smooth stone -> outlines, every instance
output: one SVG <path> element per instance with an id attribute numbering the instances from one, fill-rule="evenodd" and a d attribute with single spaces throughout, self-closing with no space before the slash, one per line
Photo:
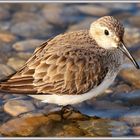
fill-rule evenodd
<path id="1" fill-rule="evenodd" d="M 85 18 L 85 19 L 80 22 L 79 22 L 76 24 L 74 24 L 70 26 L 69 27 L 67 31 L 72 31 L 85 29 L 89 29 L 90 26 L 92 22 L 96 20 L 96 18 Z"/>
<path id="2" fill-rule="evenodd" d="M 113 104 L 113 102 L 110 102 L 111 98 L 104 100 L 99 99 L 101 100 L 96 99 L 99 101 L 93 100 L 95 99 L 87 101 L 86 104 L 78 108 L 78 110 L 84 114 L 88 115 L 89 116 L 95 116 L 107 119 L 117 119 L 129 110 L 129 107 L 125 106 L 123 106 L 123 103 L 119 100 L 115 100 Z"/>
<path id="3" fill-rule="evenodd" d="M 12 116 L 17 116 L 22 113 L 29 112 L 35 110 L 35 106 L 29 101 L 21 100 L 11 100 L 7 101 L 4 105 L 4 111 L 11 115 Z"/>
<path id="4" fill-rule="evenodd" d="M 73 6 L 66 6 L 68 5 L 64 6 L 63 4 L 48 4 L 50 5 L 45 5 L 41 12 L 43 16 L 46 20 L 48 22 L 56 26 L 57 27 L 65 28 L 69 25 L 73 24 L 81 20 L 79 16 L 79 18 L 77 17 L 79 14 L 79 13 L 75 7 Z"/>
<path id="5" fill-rule="evenodd" d="M 111 91 L 111 96 L 115 94 L 118 95 L 116 94 L 123 93 L 127 93 L 132 91 L 133 90 L 135 89 L 133 88 L 129 85 L 124 83 L 119 83 L 121 84 L 117 84 L 116 86 L 111 87 L 112 93 Z"/>
<path id="6" fill-rule="evenodd" d="M 40 15 L 36 13 L 24 11 L 19 11 L 15 13 L 14 14 L 12 19 L 12 23 L 23 22 L 30 21 L 31 19 L 35 21 L 42 20 L 42 16 L 41 18 Z"/>
<path id="7" fill-rule="evenodd" d="M 36 12 L 36 14 L 43 8 L 44 4 L 45 3 L 20 3 L 22 4 L 18 4 L 19 9 L 22 11 L 25 11 L 28 12 L 26 11 L 31 12 Z"/>
<path id="8" fill-rule="evenodd" d="M 0 31 L 0 40 L 6 43 L 14 42 L 16 39 L 16 37 L 12 34 L 8 32 L 6 32 Z"/>
<path id="9" fill-rule="evenodd" d="M 83 121 L 79 121 L 78 124 L 80 129 L 84 130 L 84 133 L 85 131 L 87 137 L 91 136 L 95 137 L 99 137 L 99 136 L 103 137 L 112 136 L 124 136 L 129 134 L 130 133 L 130 129 L 128 125 L 126 123 L 119 121 L 112 120 L 108 119 L 89 119 L 91 120 Z"/>
<path id="10" fill-rule="evenodd" d="M 140 16 L 138 14 L 137 16 L 133 16 L 129 18 L 129 20 L 130 24 L 131 24 L 137 27 L 140 27 Z"/>
<path id="11" fill-rule="evenodd" d="M 19 69 L 24 65 L 26 61 L 23 59 L 21 59 L 17 57 L 11 57 L 13 58 L 9 58 L 7 64 L 8 65 L 14 69 L 17 70 Z"/>
<path id="12" fill-rule="evenodd" d="M 128 11 L 124 11 L 120 14 L 121 13 L 114 13 L 114 15 L 113 16 L 123 23 L 125 23 L 126 22 L 128 18 L 132 16 L 132 13 Z"/>
<path id="13" fill-rule="evenodd" d="M 9 66 L 2 64 L 0 64 L 0 80 L 8 79 L 7 78 L 7 77 L 15 72 L 16 71 Z"/>
<path id="14" fill-rule="evenodd" d="M 110 12 L 110 10 L 109 9 L 102 6 L 103 7 L 93 4 L 94 5 L 89 4 L 91 5 L 79 5 L 75 7 L 80 11 L 78 12 L 80 12 L 87 15 L 94 16 L 104 16 L 109 14 Z"/>
<path id="15" fill-rule="evenodd" d="M 125 93 L 125 92 L 113 94 L 111 96 L 111 100 L 116 101 L 114 100 L 119 100 L 123 101 L 123 103 L 131 106 L 134 105 L 138 105 L 139 107 L 140 103 L 139 100 L 140 102 L 140 90 L 135 90 L 130 92 Z"/>
<path id="16" fill-rule="evenodd" d="M 122 80 L 124 80 L 128 83 L 132 85 L 137 88 L 140 88 L 140 71 L 134 68 L 125 68 L 127 69 L 122 69 L 119 74 L 120 77 L 124 79 Z"/>
<path id="17" fill-rule="evenodd" d="M 5 20 L 9 18 L 10 16 L 10 15 L 9 11 L 5 9 L 2 7 L 0 7 L 0 20 Z"/>
<path id="18" fill-rule="evenodd" d="M 123 106 L 123 103 L 117 102 L 113 102 L 105 100 L 96 100 L 91 102 L 90 101 L 90 105 L 91 105 L 96 109 L 100 109 L 98 110 L 102 109 L 106 109 L 111 110 L 113 109 L 116 110 L 114 109 L 118 110 L 116 109 L 120 110 L 118 109 L 123 110 L 121 109 L 127 110 L 130 108 Z"/>
<path id="19" fill-rule="evenodd" d="M 120 117 L 120 120 L 123 121 L 124 121 L 131 125 L 131 126 L 138 125 L 140 124 L 140 111 L 139 107 L 134 107 L 136 108 L 132 107 L 129 111 Z"/>
<path id="20" fill-rule="evenodd" d="M 12 22 L 6 21 L 1 21 L 0 24 L 0 30 L 9 30 L 11 23 Z"/>
<path id="21" fill-rule="evenodd" d="M 135 136 L 140 136 L 140 125 L 132 127 L 132 130 Z"/>
<path id="22" fill-rule="evenodd" d="M 32 56 L 32 53 L 28 52 L 19 52 L 15 55 L 18 55 L 16 56 L 22 59 L 27 60 Z"/>
<path id="23" fill-rule="evenodd" d="M 18 118 L 12 119 L 0 126 L 0 133 L 4 136 L 12 136 L 10 137 L 17 136 L 34 136 L 55 137 L 53 136 L 60 137 L 73 137 L 84 136 L 88 137 L 111 136 L 124 136 L 129 134 L 129 132 L 130 128 L 124 122 L 111 120 L 107 119 L 102 119 L 95 117 L 89 117 L 84 115 L 77 111 L 67 111 L 63 112 L 63 114 L 64 118 L 61 117 L 62 113 L 61 110 L 59 111 L 54 112 L 47 114 L 49 115 L 42 115 L 26 116 Z"/>
<path id="24" fill-rule="evenodd" d="M 17 51 L 25 51 L 29 52 L 30 50 L 32 52 L 44 42 L 44 40 L 32 39 L 28 39 L 30 40 L 26 40 L 17 42 L 15 44 L 14 43 L 12 47 Z"/>
<path id="25" fill-rule="evenodd" d="M 135 27 L 127 26 L 129 27 L 125 27 L 124 40 L 127 46 L 127 47 L 131 47 L 136 45 L 140 43 L 140 29 Z"/>
<path id="26" fill-rule="evenodd" d="M 9 57 L 9 53 L 8 55 L 9 51 L 6 56 L 5 53 L 7 52 L 3 51 L 2 50 L 0 47 L 1 52 L 0 50 L 0 54 L 1 58 L 0 60 L 0 64 L 4 64 L 4 66 L 7 62 Z"/>
<path id="27" fill-rule="evenodd" d="M 126 3 L 125 2 L 125 6 L 121 3 L 110 3 L 112 4 L 104 3 L 100 3 L 99 5 L 107 8 L 111 11 L 116 11 L 116 10 L 120 11 L 120 14 L 122 14 L 122 10 L 124 12 L 132 9 L 135 8 L 132 4 Z"/>
<path id="28" fill-rule="evenodd" d="M 2 102 L 5 102 L 9 100 L 10 99 L 14 98 L 14 96 L 15 95 L 11 94 L 0 93 L 1 94 L 3 94 L 2 100 L 4 101 Z"/>
<path id="29" fill-rule="evenodd" d="M 30 19 L 30 20 L 18 22 L 12 25 L 11 28 L 11 32 L 16 35 L 20 37 L 27 38 L 37 38 L 35 37 L 39 38 L 37 37 L 42 38 L 47 38 L 52 36 L 53 35 L 52 30 L 53 32 L 53 26 L 47 23 L 44 19 L 40 20 L 34 20 Z"/>

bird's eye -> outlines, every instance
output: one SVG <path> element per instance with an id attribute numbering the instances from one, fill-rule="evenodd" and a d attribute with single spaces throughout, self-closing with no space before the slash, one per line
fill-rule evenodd
<path id="1" fill-rule="evenodd" d="M 109 35 L 109 31 L 107 30 L 105 30 L 104 33 L 105 35 Z"/>

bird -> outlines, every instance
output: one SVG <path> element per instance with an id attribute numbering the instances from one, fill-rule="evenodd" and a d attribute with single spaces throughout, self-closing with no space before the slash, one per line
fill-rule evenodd
<path id="1" fill-rule="evenodd" d="M 81 30 L 68 32 L 61 34 L 49 39 L 44 43 L 37 48 L 35 50 L 31 57 L 27 61 L 17 72 L 7 78 L 7 79 L 0 82 L 0 91 L 2 92 L 18 94 L 25 94 L 37 99 L 45 103 L 51 103 L 64 106 L 77 104 L 98 96 L 103 94 L 104 91 L 112 84 L 121 68 L 121 66 L 124 62 L 125 55 L 129 58 L 137 69 L 140 68 L 138 64 L 134 58 L 127 49 L 125 44 L 123 40 L 124 34 L 124 28 L 122 24 L 115 17 L 111 16 L 104 16 L 92 22 L 89 29 L 85 29 Z"/>

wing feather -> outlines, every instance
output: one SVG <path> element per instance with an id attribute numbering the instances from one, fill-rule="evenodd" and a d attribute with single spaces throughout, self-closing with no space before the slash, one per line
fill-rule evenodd
<path id="1" fill-rule="evenodd" d="M 62 95 L 67 94 L 82 94 L 95 87 L 99 85 L 102 81 L 108 72 L 108 68 L 103 65 L 104 59 L 95 48 L 97 44 L 93 40 L 89 39 L 88 34 L 84 35 L 83 37 L 81 33 L 75 33 L 74 38 L 81 36 L 80 40 L 72 42 L 69 40 L 70 34 L 59 35 L 59 36 L 51 40 L 46 42 L 36 49 L 32 56 L 19 71 L 8 80 L 0 84 L 0 89 L 5 91 L 9 91 L 17 93 L 34 94 L 58 94 Z M 82 36 L 85 41 L 83 43 Z M 100 48 L 100 51 L 105 51 Z M 73 35 L 70 36 L 73 37 Z"/>

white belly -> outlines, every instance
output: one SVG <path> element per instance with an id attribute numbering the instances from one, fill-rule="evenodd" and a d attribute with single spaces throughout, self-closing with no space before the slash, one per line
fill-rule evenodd
<path id="1" fill-rule="evenodd" d="M 110 73 L 108 73 L 104 80 L 100 85 L 95 88 L 92 89 L 88 92 L 81 95 L 54 95 L 56 94 L 50 95 L 28 95 L 30 96 L 37 99 L 41 100 L 43 102 L 47 103 L 51 103 L 61 105 L 67 105 L 76 104 L 92 98 L 97 96 L 103 93 L 105 89 L 107 89 L 111 84 L 114 80 L 117 74 L 117 73 L 112 74 L 114 75 L 110 75 Z"/>

